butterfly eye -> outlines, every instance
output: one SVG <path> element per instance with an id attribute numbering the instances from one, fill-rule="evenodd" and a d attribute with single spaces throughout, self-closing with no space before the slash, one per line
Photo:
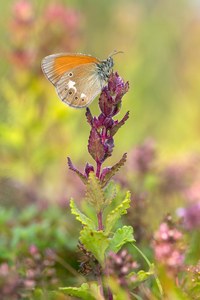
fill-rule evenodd
<path id="1" fill-rule="evenodd" d="M 70 77 L 74 76 L 73 75 L 73 73 L 71 72 L 67 75 Z"/>

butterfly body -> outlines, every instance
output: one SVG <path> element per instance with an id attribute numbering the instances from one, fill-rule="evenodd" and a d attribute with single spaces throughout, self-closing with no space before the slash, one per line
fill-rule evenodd
<path id="1" fill-rule="evenodd" d="M 42 64 L 41 66 L 44 73 L 47 78 L 55 87 L 58 95 L 61 100 L 70 106 L 77 108 L 87 107 L 93 100 L 101 91 L 105 85 L 112 71 L 113 64 L 114 65 L 112 57 L 109 57 L 105 60 L 101 61 L 96 58 L 92 56 L 80 54 L 68 54 L 62 53 L 60 54 L 54 54 L 46 57 L 42 60 Z"/>

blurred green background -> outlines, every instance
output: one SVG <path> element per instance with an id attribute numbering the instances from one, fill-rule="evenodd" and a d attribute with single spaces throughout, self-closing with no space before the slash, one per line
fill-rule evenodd
<path id="1" fill-rule="evenodd" d="M 24 197 L 31 202 L 41 198 L 53 201 L 64 201 L 76 193 L 75 187 L 80 184 L 67 169 L 66 157 L 70 156 L 76 165 L 83 166 L 86 161 L 93 163 L 87 152 L 87 143 L 89 128 L 85 118 L 85 110 L 76 110 L 68 107 L 59 100 L 52 85 L 45 79 L 40 69 L 41 59 L 46 55 L 58 52 L 79 52 L 94 55 L 103 60 L 114 50 L 121 50 L 125 53 L 115 56 L 115 69 L 124 79 L 130 81 L 130 91 L 124 98 L 122 115 L 129 109 L 131 117 L 116 137 L 114 156 L 108 161 L 109 165 L 116 161 L 122 153 L 131 151 L 135 144 L 142 142 L 149 137 L 156 141 L 160 162 L 165 163 L 200 150 L 200 141 L 199 137 L 200 125 L 200 2 L 192 0 L 129 0 L 91 1 L 87 0 L 55 1 L 8 1 L 2 0 L 0 4 L 1 17 L 0 36 L 1 65 L 0 72 L 0 151 L 1 158 L 0 177 L 1 203 L 8 205 L 22 203 Z M 98 114 L 98 103 L 96 99 L 91 106 L 92 114 Z"/>

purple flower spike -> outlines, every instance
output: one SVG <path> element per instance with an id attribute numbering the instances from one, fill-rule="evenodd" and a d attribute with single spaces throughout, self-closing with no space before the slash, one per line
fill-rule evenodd
<path id="1" fill-rule="evenodd" d="M 89 108 L 86 109 L 86 115 L 87 121 L 91 127 L 88 143 L 88 151 L 92 157 L 95 161 L 97 166 L 96 175 L 104 187 L 116 172 L 122 166 L 126 160 L 126 154 L 124 154 L 122 159 L 116 164 L 112 167 L 105 169 L 101 172 L 101 168 L 102 164 L 112 153 L 114 146 L 114 136 L 120 128 L 120 127 L 124 125 L 130 115 L 128 111 L 120 121 L 112 119 L 119 111 L 121 107 L 122 98 L 124 94 L 128 91 L 129 86 L 128 82 L 125 83 L 120 76 L 116 73 L 112 73 L 109 78 L 107 86 L 104 87 L 101 93 L 99 100 L 99 105 L 101 112 L 99 116 L 93 116 Z M 83 174 L 74 167 L 70 159 L 68 159 L 68 164 L 70 169 L 76 173 L 81 179 L 85 184 L 91 170 L 93 173 L 95 168 L 87 163 L 85 169 L 85 173 Z"/>
<path id="2" fill-rule="evenodd" d="M 120 76 L 116 73 L 112 73 L 109 79 L 108 84 L 108 85 L 104 87 L 100 96 L 99 101 L 99 105 L 101 110 L 104 115 L 112 117 L 118 113 L 121 107 L 121 101 L 124 94 L 128 91 L 129 87 L 129 86 L 128 82 L 124 83 L 124 82 Z"/>

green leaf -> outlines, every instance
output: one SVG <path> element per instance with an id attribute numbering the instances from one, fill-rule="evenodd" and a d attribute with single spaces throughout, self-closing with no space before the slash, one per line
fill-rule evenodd
<path id="1" fill-rule="evenodd" d="M 103 265 L 105 252 L 109 245 L 109 241 L 108 238 L 103 231 L 95 231 L 91 230 L 87 227 L 84 227 L 82 231 L 80 233 L 80 240 L 81 242 L 85 247 L 88 251 L 92 252 L 92 253 L 101 264 Z"/>
<path id="2" fill-rule="evenodd" d="M 117 163 L 109 169 L 109 170 L 102 179 L 102 187 L 105 187 L 109 181 L 116 173 L 125 163 L 127 158 L 127 153 L 124 153 L 124 154 L 118 163 Z"/>
<path id="3" fill-rule="evenodd" d="M 193 230 L 193 231 L 189 236 L 189 240 L 188 242 L 190 246 L 187 252 L 186 261 L 189 264 L 196 264 L 200 258 L 200 230 Z"/>
<path id="4" fill-rule="evenodd" d="M 88 181 L 86 187 L 86 201 L 87 201 L 94 206 L 97 212 L 99 212 L 102 208 L 105 202 L 105 199 L 103 191 L 99 180 L 96 176 L 94 172 L 90 172 Z"/>
<path id="5" fill-rule="evenodd" d="M 133 234 L 133 227 L 131 226 L 123 226 L 122 228 L 118 228 L 117 230 L 110 241 L 109 246 L 109 250 L 114 252 L 116 253 L 120 250 L 122 246 L 128 242 L 135 242 L 135 240 Z"/>
<path id="6" fill-rule="evenodd" d="M 76 216 L 76 220 L 80 221 L 82 225 L 88 226 L 91 229 L 95 229 L 96 227 L 95 223 L 89 218 L 79 210 L 75 203 L 73 199 L 70 200 L 71 213 Z"/>
<path id="7" fill-rule="evenodd" d="M 137 277 L 138 281 L 139 281 L 141 282 L 146 280 L 151 276 L 155 274 L 150 271 L 147 271 L 147 272 L 143 270 L 141 270 L 137 273 Z"/>
<path id="8" fill-rule="evenodd" d="M 96 293 L 96 297 L 99 293 L 100 296 L 99 288 L 97 284 L 96 283 L 92 283 L 88 284 L 89 283 L 84 283 L 80 286 L 82 287 L 67 287 L 59 288 L 60 290 L 69 295 L 72 296 L 78 297 L 82 299 L 89 300 L 93 300 L 97 299 L 94 294 L 94 296 L 93 297 L 94 291 L 95 289 Z"/>
<path id="9" fill-rule="evenodd" d="M 107 186 L 106 186 L 104 190 L 105 200 L 105 204 L 106 206 L 109 205 L 116 196 L 116 184 L 112 181 L 110 182 L 109 182 Z"/>
<path id="10" fill-rule="evenodd" d="M 130 196 L 130 192 L 127 192 L 125 199 L 123 200 L 121 204 L 120 204 L 113 210 L 107 215 L 105 222 L 105 232 L 106 234 L 110 233 L 110 232 L 118 220 L 121 216 L 122 215 L 127 213 L 127 210 L 130 206 L 130 200 L 131 202 Z"/>

